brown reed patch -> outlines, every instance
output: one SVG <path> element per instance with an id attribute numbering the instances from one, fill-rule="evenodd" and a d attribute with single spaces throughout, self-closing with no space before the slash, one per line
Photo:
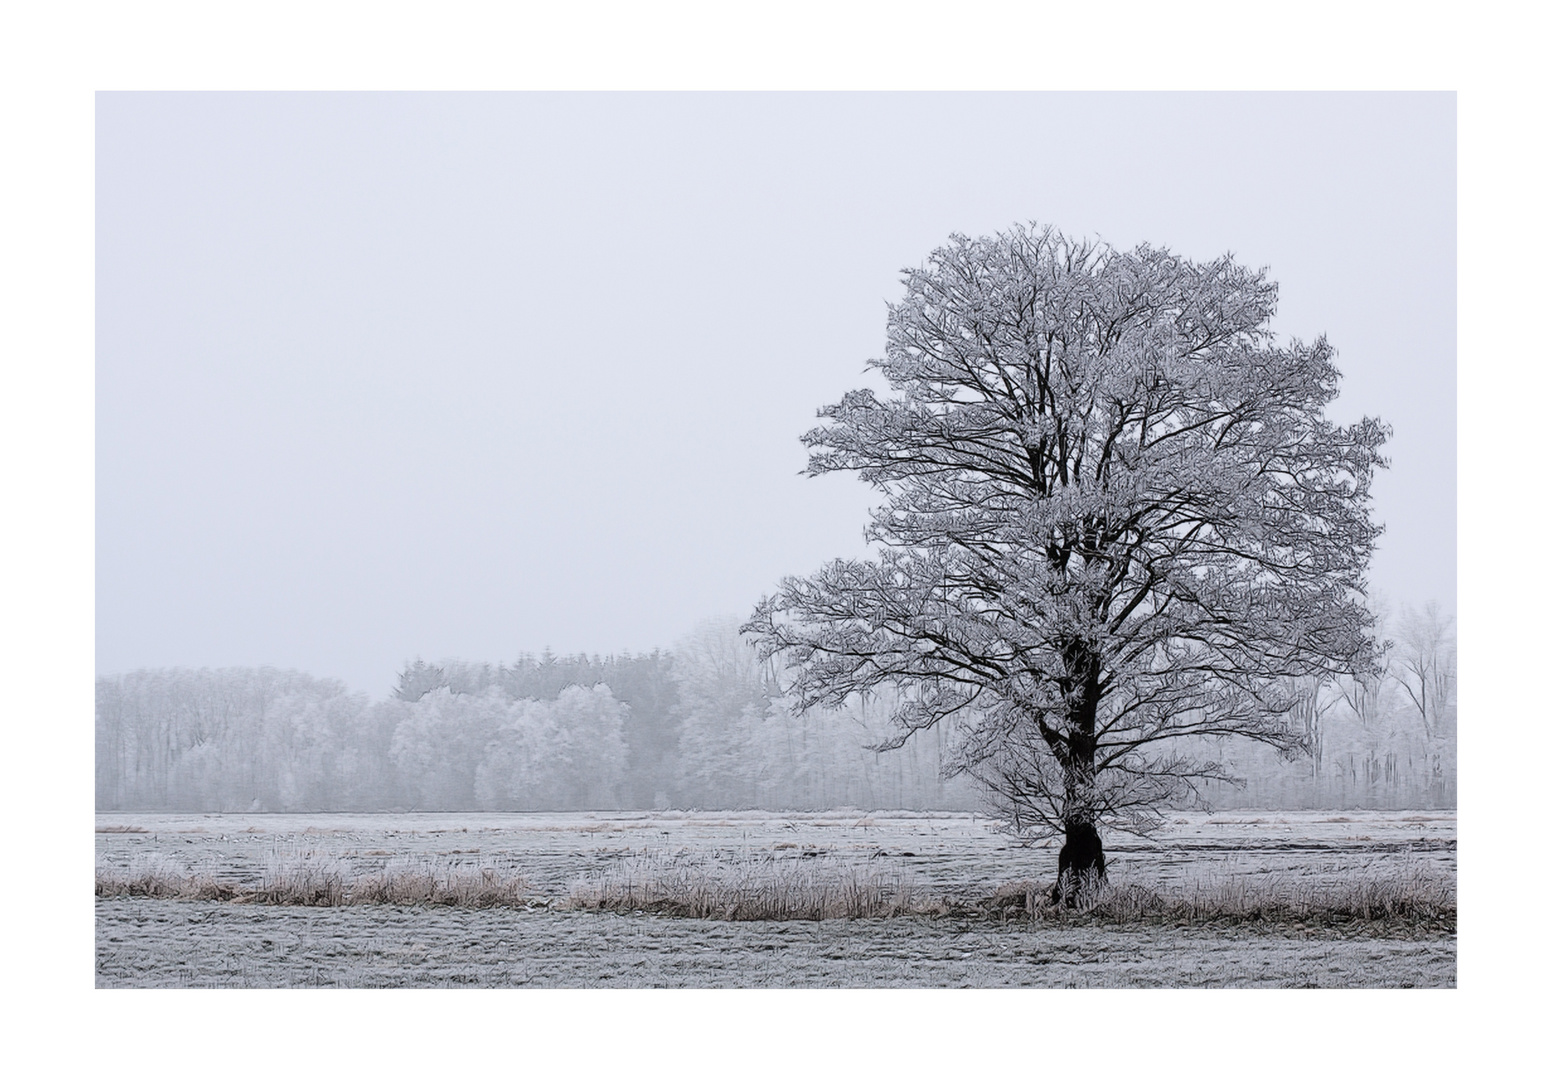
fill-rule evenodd
<path id="1" fill-rule="evenodd" d="M 574 910 L 637 912 L 734 921 L 768 920 L 772 921 L 891 917 L 910 914 L 928 914 L 945 910 L 921 897 L 908 878 L 821 856 L 802 860 L 752 856 L 726 860 L 707 857 L 672 858 L 649 855 L 625 858 L 615 867 L 575 885 L 567 906 Z"/>
<path id="2" fill-rule="evenodd" d="M 306 855 L 275 860 L 267 867 L 258 885 L 222 881 L 208 869 L 192 869 L 163 855 L 153 855 L 135 859 L 127 872 L 99 864 L 96 874 L 97 897 L 144 897 L 157 899 L 206 900 L 297 906 L 346 906 L 376 904 L 406 906 L 447 906 L 477 908 L 526 906 L 532 900 L 522 876 L 490 866 L 427 860 L 394 860 L 381 869 L 359 873 L 347 860 Z"/>
<path id="3" fill-rule="evenodd" d="M 1236 877 L 1204 880 L 1165 894 L 1137 884 L 1086 883 L 1061 900 L 1050 887 L 1026 880 L 1003 885 L 980 907 L 1001 917 L 1020 916 L 1043 922 L 1072 921 L 1106 923 L 1250 924 L 1289 925 L 1298 927 L 1358 924 L 1409 926 L 1447 932 L 1454 929 L 1457 911 L 1454 880 L 1417 870 L 1386 877 L 1358 877 L 1336 882 Z"/>

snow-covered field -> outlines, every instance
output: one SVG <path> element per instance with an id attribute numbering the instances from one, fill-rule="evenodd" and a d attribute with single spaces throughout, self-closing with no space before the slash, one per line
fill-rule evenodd
<path id="1" fill-rule="evenodd" d="M 946 917 L 810 922 L 736 922 L 552 910 L 383 907 L 304 908 L 130 898 L 97 902 L 97 980 L 99 986 L 456 985 L 501 986 L 917 986 L 1454 985 L 1455 937 L 1389 938 L 1299 927 L 1061 926 Z M 569 814 L 231 815 L 100 814 L 97 819 L 98 865 L 124 871 L 151 855 L 240 884 L 257 884 L 268 865 L 316 855 L 368 873 L 405 856 L 521 874 L 535 898 L 556 902 L 629 857 L 744 857 L 862 863 L 908 879 L 919 893 L 976 901 L 1008 881 L 1054 878 L 1055 846 L 1022 846 L 973 815 L 946 813 L 666 813 Z M 1454 876 L 1456 818 L 1449 812 L 1242 812 L 1175 815 L 1167 832 L 1148 841 L 1107 836 L 1112 881 L 1168 891 L 1210 882 L 1324 883 L 1418 872 Z"/>

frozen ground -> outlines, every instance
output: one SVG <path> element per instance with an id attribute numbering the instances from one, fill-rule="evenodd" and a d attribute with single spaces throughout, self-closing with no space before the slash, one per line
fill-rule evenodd
<path id="1" fill-rule="evenodd" d="M 1449 986 L 1456 980 L 1453 940 L 1344 939 L 1151 927 L 1131 929 L 1047 928 L 945 919 L 745 923 L 575 912 L 401 908 L 278 908 L 203 902 L 108 900 L 98 901 L 97 980 L 99 986 L 231 987 L 322 986 L 762 987 Z"/>
<path id="2" fill-rule="evenodd" d="M 743 923 L 575 912 L 398 908 L 295 908 L 118 898 L 97 901 L 98 986 L 1220 986 L 1439 986 L 1455 984 L 1455 938 L 1404 940 L 1287 928 L 1071 927 L 926 918 L 782 923 Z M 160 853 L 235 882 L 256 884 L 267 862 L 309 853 L 336 857 L 361 870 L 375 869 L 395 856 L 427 856 L 520 872 L 537 896 L 564 899 L 572 886 L 634 854 L 763 855 L 801 860 L 811 853 L 898 870 L 932 895 L 979 899 L 1006 881 L 1053 877 L 1055 849 L 1021 846 L 969 814 L 734 814 L 98 815 L 98 862 L 125 869 L 137 854 Z M 1177 814 L 1168 832 L 1152 841 L 1107 837 L 1113 880 L 1160 889 L 1245 876 L 1258 881 L 1333 881 L 1422 869 L 1454 875 L 1455 815 L 1439 812 Z"/>

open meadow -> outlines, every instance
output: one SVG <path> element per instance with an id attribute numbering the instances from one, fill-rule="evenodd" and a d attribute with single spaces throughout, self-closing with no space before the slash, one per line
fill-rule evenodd
<path id="1" fill-rule="evenodd" d="M 1177 813 L 1153 839 L 1107 836 L 1111 895 L 1093 909 L 1063 910 L 1046 903 L 1056 864 L 1056 842 L 1024 845 L 971 813 L 707 812 L 532 814 L 98 814 L 97 819 L 97 986 L 193 986 L 1454 986 L 1456 817 L 1449 811 Z"/>

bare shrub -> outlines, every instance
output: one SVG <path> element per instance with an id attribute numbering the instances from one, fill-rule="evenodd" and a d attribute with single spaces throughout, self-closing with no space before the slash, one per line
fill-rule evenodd
<path id="1" fill-rule="evenodd" d="M 747 857 L 730 860 L 635 855 L 606 872 L 579 883 L 572 890 L 569 907 L 580 910 L 653 913 L 724 920 L 815 920 L 839 918 L 873 918 L 930 913 L 943 908 L 923 901 L 906 877 L 820 856 L 810 860 Z"/>

